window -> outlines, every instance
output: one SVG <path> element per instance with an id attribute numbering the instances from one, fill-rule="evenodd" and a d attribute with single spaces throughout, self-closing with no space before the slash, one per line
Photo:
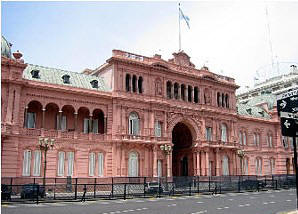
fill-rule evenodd
<path id="1" fill-rule="evenodd" d="M 221 96 L 219 92 L 217 94 L 217 101 L 218 107 L 221 107 Z"/>
<path id="2" fill-rule="evenodd" d="M 94 176 L 95 174 L 96 158 L 96 153 L 93 152 L 89 154 L 89 176 Z M 98 166 L 98 176 L 100 176 L 100 177 L 104 175 L 104 157 L 103 153 L 99 153 L 97 154 Z"/>
<path id="3" fill-rule="evenodd" d="M 34 112 L 27 112 L 27 115 L 26 128 L 35 128 L 36 126 L 36 113 Z"/>
<path id="4" fill-rule="evenodd" d="M 193 86 L 188 85 L 188 102 L 192 102 L 192 89 L 193 91 L 192 87 Z"/>
<path id="5" fill-rule="evenodd" d="M 282 136 L 282 140 L 284 148 L 287 149 L 288 147 L 288 138 L 284 136 Z"/>
<path id="6" fill-rule="evenodd" d="M 258 147 L 259 145 L 260 147 L 260 135 L 258 133 L 254 133 L 253 135 L 254 139 L 254 145 Z"/>
<path id="7" fill-rule="evenodd" d="M 92 130 L 93 133 L 98 133 L 98 122 L 99 120 L 98 119 L 94 119 L 93 121 Z"/>
<path id="8" fill-rule="evenodd" d="M 223 157 L 222 164 L 223 175 L 229 175 L 229 160 L 227 156 L 228 155 L 224 155 Z"/>
<path id="9" fill-rule="evenodd" d="M 74 152 L 67 152 L 68 160 L 68 169 L 67 176 L 73 176 L 73 172 L 74 160 Z"/>
<path id="10" fill-rule="evenodd" d="M 23 167 L 23 176 L 30 176 L 30 172 L 31 160 L 31 151 L 29 150 L 25 150 L 24 152 Z"/>
<path id="11" fill-rule="evenodd" d="M 158 177 L 162 177 L 162 160 L 158 160 L 157 165 L 157 175 Z"/>
<path id="12" fill-rule="evenodd" d="M 34 163 L 33 172 L 33 176 L 40 176 L 40 172 L 41 160 L 41 152 L 40 150 L 36 150 L 35 152 L 34 150 Z"/>
<path id="13" fill-rule="evenodd" d="M 243 166 L 243 171 L 244 175 L 248 175 L 248 158 L 244 158 L 243 161 L 244 159 Z"/>
<path id="14" fill-rule="evenodd" d="M 246 134 L 247 133 L 243 132 L 243 145 L 246 145 Z"/>
<path id="15" fill-rule="evenodd" d="M 130 91 L 131 85 L 130 87 L 130 82 L 131 78 L 129 74 L 126 74 L 125 83 L 127 93 L 128 92 Z"/>
<path id="16" fill-rule="evenodd" d="M 92 88 L 98 88 L 98 81 L 97 80 L 93 80 L 89 83 L 91 83 Z"/>
<path id="17" fill-rule="evenodd" d="M 212 128 L 210 127 L 206 127 L 206 140 L 208 141 L 212 141 Z"/>
<path id="18" fill-rule="evenodd" d="M 62 78 L 63 79 L 63 83 L 68 84 L 70 84 L 70 76 L 68 75 L 63 75 Z"/>
<path id="19" fill-rule="evenodd" d="M 83 128 L 83 132 L 85 133 L 89 133 L 89 119 L 88 118 L 84 118 Z"/>
<path id="20" fill-rule="evenodd" d="M 138 154 L 136 152 L 132 152 L 129 154 L 128 169 L 128 176 L 131 177 L 137 177 L 138 175 Z"/>
<path id="21" fill-rule="evenodd" d="M 174 85 L 174 98 L 177 99 L 179 98 L 178 93 L 179 95 L 178 88 L 179 90 L 179 85 L 180 84 L 176 83 Z"/>
<path id="22" fill-rule="evenodd" d="M 95 172 L 95 160 L 96 162 L 95 157 L 95 153 L 90 153 L 89 156 L 89 176 L 94 176 Z"/>
<path id="23" fill-rule="evenodd" d="M 255 165 L 256 175 L 261 176 L 262 174 L 262 159 L 258 157 L 257 157 L 255 161 Z"/>
<path id="24" fill-rule="evenodd" d="M 98 153 L 98 176 L 103 176 L 104 174 L 104 158 L 103 153 Z"/>
<path id="25" fill-rule="evenodd" d="M 181 86 L 181 97 L 184 102 L 185 100 L 185 86 L 183 83 Z"/>
<path id="26" fill-rule="evenodd" d="M 271 149 L 273 146 L 272 139 L 272 135 L 270 134 L 268 134 L 267 137 L 267 144 Z"/>
<path id="27" fill-rule="evenodd" d="M 275 174 L 275 159 L 274 158 L 270 158 L 269 161 L 269 173 L 270 175 Z"/>
<path id="28" fill-rule="evenodd" d="M 137 114 L 135 113 L 131 113 L 129 117 L 129 134 L 132 135 L 138 135 L 139 133 L 139 119 Z"/>
<path id="29" fill-rule="evenodd" d="M 225 97 L 223 93 L 222 94 L 222 107 L 225 107 Z"/>
<path id="30" fill-rule="evenodd" d="M 221 141 L 223 142 L 227 142 L 227 128 L 225 124 L 222 124 L 221 127 Z"/>
<path id="31" fill-rule="evenodd" d="M 242 133 L 243 132 L 239 131 L 239 144 L 242 145 L 243 145 Z"/>
<path id="32" fill-rule="evenodd" d="M 137 78 L 134 74 L 132 80 L 132 90 L 133 92 L 137 92 Z"/>
<path id="33" fill-rule="evenodd" d="M 39 74 L 39 70 L 32 70 L 31 73 L 32 78 L 39 79 L 40 78 Z"/>
<path id="34" fill-rule="evenodd" d="M 199 92 L 198 87 L 194 87 L 194 102 L 197 103 L 199 102 Z"/>
<path id="35" fill-rule="evenodd" d="M 56 122 L 57 120 L 56 125 L 57 129 L 61 128 L 60 129 L 60 130 L 65 131 L 67 127 L 67 123 L 66 116 L 64 115 L 62 115 L 61 119 L 60 123 L 61 121 L 60 128 L 59 125 L 59 121 L 60 117 L 58 113 L 57 116 L 57 118 Z"/>
<path id="36" fill-rule="evenodd" d="M 65 152 L 60 151 L 59 153 L 58 151 L 58 168 L 57 175 L 60 176 L 64 176 L 64 166 L 65 156 Z"/>
<path id="37" fill-rule="evenodd" d="M 138 92 L 139 94 L 143 93 L 143 78 L 141 77 L 139 77 L 138 82 Z"/>
<path id="38" fill-rule="evenodd" d="M 172 83 L 169 81 L 167 81 L 167 98 L 171 99 L 172 97 L 172 91 L 171 93 L 172 87 Z"/>
<path id="39" fill-rule="evenodd" d="M 157 137 L 161 137 L 162 135 L 161 122 L 160 121 L 156 121 L 155 124 L 155 136 Z"/>
<path id="40" fill-rule="evenodd" d="M 229 97 L 227 93 L 225 96 L 225 100 L 226 108 L 229 108 Z"/>

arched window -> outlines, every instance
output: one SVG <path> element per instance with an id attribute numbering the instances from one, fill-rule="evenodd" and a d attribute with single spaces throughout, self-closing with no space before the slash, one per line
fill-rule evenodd
<path id="1" fill-rule="evenodd" d="M 260 146 L 260 134 L 258 133 L 254 133 L 253 135 L 254 141 L 254 145 L 258 147 Z"/>
<path id="2" fill-rule="evenodd" d="M 194 102 L 197 103 L 198 103 L 199 99 L 198 87 L 194 87 Z"/>
<path id="3" fill-rule="evenodd" d="M 221 124 L 221 141 L 223 142 L 227 142 L 227 126 L 225 124 Z"/>
<path id="4" fill-rule="evenodd" d="M 271 175 L 275 174 L 275 159 L 274 158 L 270 158 L 269 161 L 269 174 Z"/>
<path id="5" fill-rule="evenodd" d="M 225 97 L 223 93 L 222 94 L 222 107 L 225 107 Z"/>
<path id="6" fill-rule="evenodd" d="M 222 165 L 223 175 L 229 175 L 229 160 L 227 155 L 225 155 L 223 156 Z"/>
<path id="7" fill-rule="evenodd" d="M 192 87 L 193 86 L 188 85 L 188 102 L 192 102 L 192 89 L 193 91 Z"/>
<path id="8" fill-rule="evenodd" d="M 243 145 L 243 140 L 242 135 L 243 137 L 242 132 L 243 131 L 239 131 L 239 144 L 242 145 Z"/>
<path id="9" fill-rule="evenodd" d="M 246 145 L 246 132 L 243 132 L 243 137 L 242 135 L 243 139 L 243 145 Z"/>
<path id="10" fill-rule="evenodd" d="M 133 76 L 132 81 L 133 92 L 137 92 L 137 78 L 134 74 Z"/>
<path id="11" fill-rule="evenodd" d="M 221 107 L 221 96 L 219 92 L 217 94 L 217 101 L 218 107 Z"/>
<path id="12" fill-rule="evenodd" d="M 171 88 L 172 90 L 172 83 L 169 81 L 167 81 L 167 98 L 171 99 L 172 97 Z"/>
<path id="13" fill-rule="evenodd" d="M 185 100 L 185 86 L 183 83 L 181 86 L 181 97 L 184 102 Z"/>
<path id="14" fill-rule="evenodd" d="M 129 119 L 129 134 L 132 135 L 138 135 L 139 133 L 139 118 L 137 114 L 133 112 L 133 113 L 130 114 Z"/>
<path id="15" fill-rule="evenodd" d="M 255 167 L 256 175 L 261 176 L 262 174 L 262 159 L 259 157 L 257 157 L 255 161 Z"/>
<path id="16" fill-rule="evenodd" d="M 179 85 L 180 84 L 176 83 L 174 85 L 174 98 L 177 99 L 179 98 L 179 94 L 178 89 L 179 89 Z"/>
<path id="17" fill-rule="evenodd" d="M 138 92 L 139 94 L 143 93 L 143 78 L 140 76 L 138 80 Z"/>
<path id="18" fill-rule="evenodd" d="M 128 169 L 128 176 L 131 177 L 137 177 L 138 175 L 138 154 L 136 152 L 132 152 L 129 154 Z"/>
<path id="19" fill-rule="evenodd" d="M 129 92 L 131 88 L 130 84 L 131 80 L 130 82 L 131 78 L 130 74 L 126 74 L 126 79 L 125 77 L 126 80 L 125 81 L 126 91 Z"/>
<path id="20" fill-rule="evenodd" d="M 272 138 L 272 134 L 270 133 L 268 133 L 267 136 L 266 140 L 267 142 L 268 147 L 272 148 L 273 146 Z"/>
<path id="21" fill-rule="evenodd" d="M 248 175 L 248 157 L 245 157 L 243 160 L 243 173 L 244 175 Z"/>
<path id="22" fill-rule="evenodd" d="M 225 100 L 226 108 L 229 108 L 229 97 L 227 93 L 225 96 Z"/>

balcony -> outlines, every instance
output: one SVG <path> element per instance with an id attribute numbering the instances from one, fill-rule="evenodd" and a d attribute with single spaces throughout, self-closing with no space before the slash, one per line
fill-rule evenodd
<path id="1" fill-rule="evenodd" d="M 202 146 L 205 147 L 220 148 L 237 148 L 241 146 L 237 143 L 235 142 L 231 142 L 215 141 L 202 141 Z"/>

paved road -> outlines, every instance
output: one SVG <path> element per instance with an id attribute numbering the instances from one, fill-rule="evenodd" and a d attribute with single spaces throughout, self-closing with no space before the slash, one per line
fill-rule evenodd
<path id="1" fill-rule="evenodd" d="M 2 205 L 1 210 L 3 214 L 12 214 L 16 213 L 29 214 L 35 214 L 39 213 L 48 214 L 64 214 L 68 213 L 77 214 L 158 214 L 195 214 L 208 213 L 212 214 L 216 213 L 223 214 L 274 214 L 280 211 L 294 210 L 296 205 L 296 195 L 294 189 L 288 190 L 272 191 L 260 192 L 238 193 L 229 193 L 215 196 L 205 195 L 184 196 L 178 197 L 153 198 L 121 200 L 103 200 L 80 202 L 43 203 L 38 205 L 34 204 L 18 204 Z"/>

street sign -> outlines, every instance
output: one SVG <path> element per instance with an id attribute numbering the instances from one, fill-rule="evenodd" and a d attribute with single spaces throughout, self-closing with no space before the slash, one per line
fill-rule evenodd
<path id="1" fill-rule="evenodd" d="M 294 136 L 298 136 L 298 113 L 295 114 L 286 112 L 280 112 L 281 119 L 280 117 L 281 123 L 281 127 L 282 135 L 284 136 L 288 136 L 292 137 Z"/>
<path id="2" fill-rule="evenodd" d="M 287 112 L 294 113 L 298 112 L 298 88 L 293 90 L 282 94 L 277 96 L 277 108 L 279 115 L 281 111 L 283 112 Z"/>

